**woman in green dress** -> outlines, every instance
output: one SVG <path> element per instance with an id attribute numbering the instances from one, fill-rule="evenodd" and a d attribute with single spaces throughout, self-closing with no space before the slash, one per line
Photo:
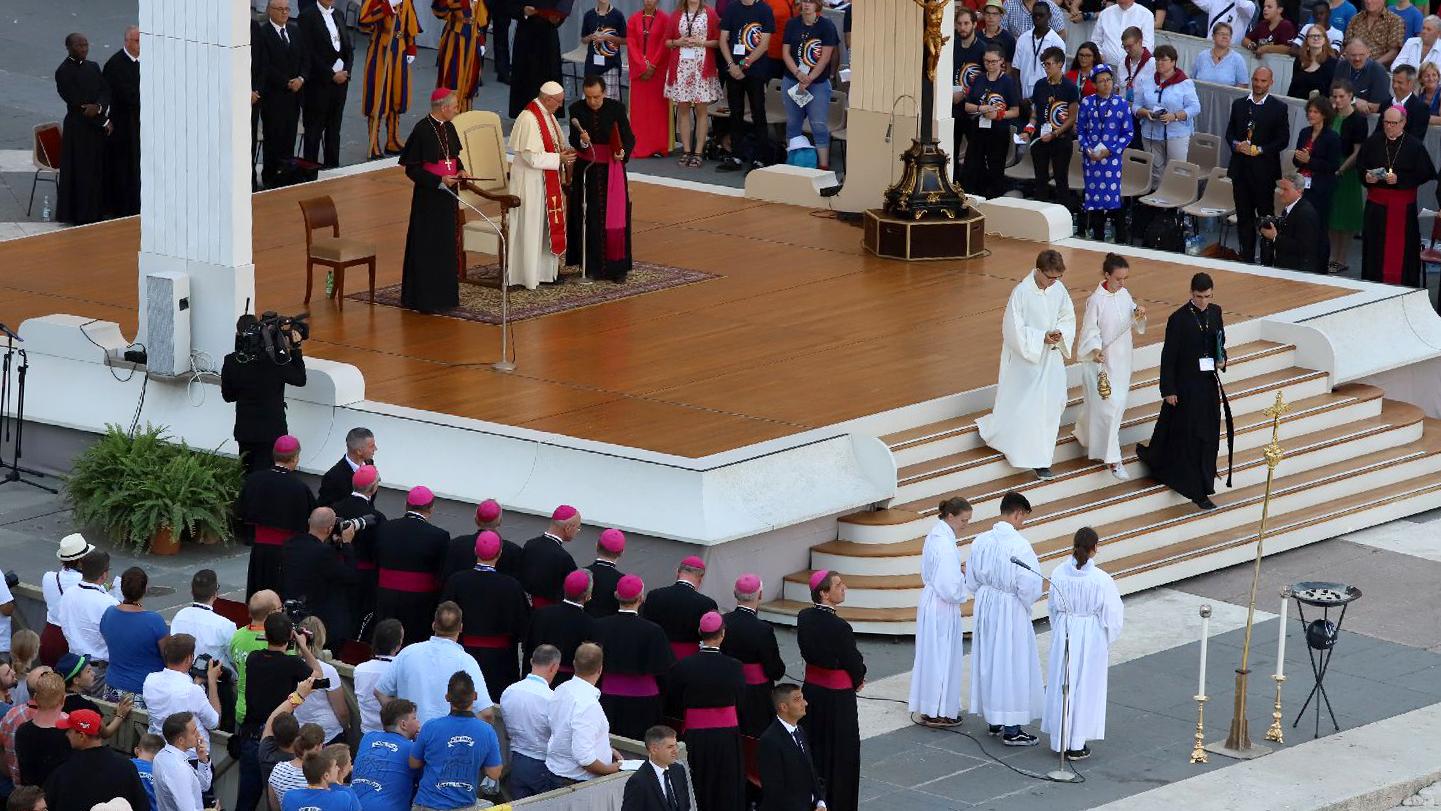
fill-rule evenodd
<path id="1" fill-rule="evenodd" d="M 1335 187 L 1330 207 L 1329 234 L 1331 248 L 1328 272 L 1343 273 L 1350 269 L 1345 261 L 1356 233 L 1360 231 L 1363 218 L 1363 189 L 1355 166 L 1361 145 L 1369 134 L 1366 116 L 1354 107 L 1354 88 L 1346 79 L 1336 79 L 1331 88 L 1330 97 L 1336 113 L 1330 127 L 1340 135 L 1344 158 L 1337 172 L 1339 179 Z"/>

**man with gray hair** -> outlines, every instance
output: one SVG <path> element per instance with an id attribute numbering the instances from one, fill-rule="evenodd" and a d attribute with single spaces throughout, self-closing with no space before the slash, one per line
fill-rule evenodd
<path id="1" fill-rule="evenodd" d="M 1297 172 L 1290 171 L 1282 176 L 1275 186 L 1282 207 L 1275 217 L 1263 219 L 1258 231 L 1262 241 L 1261 249 L 1263 262 L 1268 265 L 1307 272 L 1324 273 L 1325 269 L 1320 263 L 1319 247 L 1327 237 L 1322 227 L 1319 215 L 1311 203 L 1303 198 L 1307 180 Z"/>
<path id="2" fill-rule="evenodd" d="M 359 468 L 366 465 L 373 465 L 377 447 L 374 434 L 370 429 L 363 427 L 356 427 L 349 430 L 346 436 L 346 451 L 344 456 L 324 474 L 321 480 L 318 497 L 318 503 L 326 506 L 333 506 L 351 493 L 353 488 L 352 477 Z"/>
<path id="3" fill-rule="evenodd" d="M 140 209 L 140 34 L 138 26 L 132 25 L 125 29 L 122 48 L 107 61 L 103 69 L 103 76 L 110 88 L 111 98 L 110 118 L 113 130 L 106 142 L 105 180 L 106 204 L 111 215 L 119 217 L 138 214 Z"/>
<path id="4" fill-rule="evenodd" d="M 554 645 L 542 644 L 531 653 L 531 672 L 525 678 L 506 687 L 500 698 L 501 713 L 507 731 L 511 756 L 511 765 L 509 778 L 511 797 L 517 800 L 548 790 L 550 782 L 545 763 L 551 731 L 549 716 L 555 697 L 551 685 L 559 669 L 562 652 Z"/>
<path id="5" fill-rule="evenodd" d="M 721 652 L 741 662 L 747 686 L 738 708 L 740 728 L 744 735 L 759 737 L 769 726 L 774 716 L 770 694 L 776 681 L 784 676 L 785 667 L 772 626 L 758 618 L 758 608 L 763 596 L 763 582 L 757 574 L 744 573 L 735 582 L 732 592 L 737 604 L 734 610 L 724 615 L 725 636 L 721 644 Z"/>
<path id="6" fill-rule="evenodd" d="M 1404 65 L 1409 66 L 1419 71 L 1422 66 L 1429 63 L 1441 68 L 1441 17 L 1433 14 L 1423 18 L 1420 35 L 1407 39 L 1393 63 L 1393 70 Z"/>

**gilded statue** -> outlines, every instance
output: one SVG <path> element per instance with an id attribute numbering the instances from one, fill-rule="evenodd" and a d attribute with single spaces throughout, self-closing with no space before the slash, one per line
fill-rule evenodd
<path id="1" fill-rule="evenodd" d="M 924 10 L 924 38 L 926 57 L 926 77 L 928 81 L 935 81 L 936 69 L 944 45 L 951 37 L 942 35 L 942 12 L 950 0 L 912 0 Z"/>

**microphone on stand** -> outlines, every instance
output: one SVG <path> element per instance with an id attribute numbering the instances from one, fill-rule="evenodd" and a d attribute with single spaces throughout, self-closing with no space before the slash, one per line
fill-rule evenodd
<path id="1" fill-rule="evenodd" d="M 509 330 L 508 295 L 509 279 L 507 262 L 502 262 L 500 269 L 501 295 L 501 359 L 492 365 L 496 370 L 506 372 L 514 371 L 516 366 L 509 356 Z M 501 247 L 500 255 L 508 260 L 509 256 L 507 235 L 494 221 L 479 208 L 473 205 L 460 196 L 453 187 L 442 185 L 443 189 L 453 197 L 463 206 L 479 215 L 497 235 Z"/>
<path id="2" fill-rule="evenodd" d="M 588 199 L 590 192 L 590 182 L 589 173 L 598 163 L 594 147 L 594 141 L 589 139 L 589 135 L 576 117 L 572 117 L 570 121 L 573 128 L 585 134 L 591 145 L 586 148 L 591 155 L 583 172 L 586 187 L 581 195 L 582 211 L 582 228 L 581 265 L 582 271 L 580 283 L 584 285 L 593 284 L 594 280 L 587 276 L 589 223 L 588 214 Z"/>
<path id="3" fill-rule="evenodd" d="M 1010 556 L 1009 562 L 1029 571 L 1039 574 L 1030 566 L 1015 556 Z M 1044 578 L 1044 574 L 1040 576 Z"/>
<path id="4" fill-rule="evenodd" d="M 1075 782 L 1077 778 L 1073 765 L 1068 772 L 1065 754 L 1068 743 L 1068 728 L 1070 705 L 1070 668 L 1069 621 L 1063 624 L 1062 693 L 1062 709 L 1059 732 L 1060 748 L 1058 768 L 1047 773 L 1046 778 L 1056 782 Z M 1009 562 L 1034 574 L 1049 583 L 1059 598 L 1064 612 L 1069 613 L 1063 590 L 1057 589 L 1054 581 L 1014 555 L 1009 557 Z"/>

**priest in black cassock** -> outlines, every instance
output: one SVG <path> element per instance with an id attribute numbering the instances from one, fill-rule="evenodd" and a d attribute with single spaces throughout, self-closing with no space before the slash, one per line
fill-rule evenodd
<path id="1" fill-rule="evenodd" d="M 445 530 L 430 523 L 435 497 L 429 487 L 417 486 L 407 492 L 405 514 L 398 519 L 388 521 L 378 527 L 375 538 L 375 558 L 378 571 L 374 613 L 376 622 L 389 618 L 399 619 L 405 628 L 405 638 L 412 641 L 428 640 L 442 584 L 440 579 L 449 545 L 449 535 Z"/>
<path id="2" fill-rule="evenodd" d="M 644 582 L 637 575 L 625 575 L 619 579 L 612 595 L 620 606 L 615 614 L 595 620 L 595 637 L 606 653 L 605 668 L 600 684 L 600 702 L 609 722 L 612 733 L 641 741 L 647 729 L 661 721 L 663 709 L 659 680 L 674 664 L 675 660 L 664 631 L 656 624 L 639 616 L 638 610 L 644 591 Z"/>
<path id="3" fill-rule="evenodd" d="M 521 678 L 518 654 L 519 646 L 527 631 L 530 618 L 530 606 L 518 581 L 497 571 L 496 566 L 503 549 L 500 535 L 486 529 L 476 536 L 474 546 L 475 565 L 469 569 L 455 573 L 446 580 L 441 599 L 454 601 L 461 607 L 463 620 L 461 644 L 479 665 L 490 693 L 494 697 Z"/>
<path id="4" fill-rule="evenodd" d="M 283 435 L 274 441 L 272 455 L 274 463 L 272 467 L 250 473 L 243 485 L 236 504 L 236 515 L 246 527 L 252 541 L 247 576 L 247 599 L 257 591 L 269 589 L 280 593 L 282 586 L 281 566 L 283 545 L 290 538 L 307 530 L 310 514 L 317 505 L 308 485 L 295 472 L 301 445 L 295 436 Z"/>
<path id="5" fill-rule="evenodd" d="M 574 675 L 574 656 L 580 645 L 589 641 L 595 641 L 594 619 L 583 609 L 591 594 L 591 582 L 588 570 L 578 569 L 565 576 L 563 587 L 564 598 L 561 602 L 544 606 L 534 611 L 523 649 L 523 660 L 529 661 L 534 650 L 542 644 L 555 645 L 561 652 L 560 668 L 551 686 L 556 687 L 568 680 Z"/>
<path id="6" fill-rule="evenodd" d="M 1213 303 L 1214 285 L 1208 273 L 1196 273 L 1191 280 L 1191 300 L 1168 317 L 1159 370 L 1159 387 L 1163 402 L 1150 442 L 1136 445 L 1139 459 L 1148 466 L 1150 475 L 1206 511 L 1216 507 L 1208 497 L 1215 492 L 1222 398 L 1218 373 L 1226 368 L 1224 323 L 1221 308 Z"/>
<path id="7" fill-rule="evenodd" d="M 140 212 L 140 71 L 139 52 L 140 38 L 138 26 L 130 26 L 125 31 L 123 48 L 108 59 L 103 71 L 103 76 L 111 91 L 111 108 L 110 115 L 112 130 L 108 138 L 105 165 L 106 205 L 112 216 L 130 216 Z"/>
<path id="8" fill-rule="evenodd" d="M 744 697 L 739 709 L 742 734 L 758 738 L 773 722 L 775 715 L 771 694 L 775 682 L 785 675 L 785 667 L 773 629 L 768 623 L 759 619 L 757 610 L 762 598 L 763 586 L 759 576 L 747 572 L 737 579 L 733 592 L 738 606 L 725 615 L 726 634 L 721 647 L 723 652 L 741 662 L 746 684 Z"/>
<path id="9" fill-rule="evenodd" d="M 508 4 L 509 16 L 516 20 L 516 30 L 509 50 L 512 57 L 509 97 L 509 117 L 514 119 L 538 96 L 541 86 L 548 81 L 559 82 L 563 81 L 561 51 L 558 29 L 568 15 L 572 6 L 571 0 L 498 0 Z"/>
<path id="10" fill-rule="evenodd" d="M 425 313 L 444 312 L 459 306 L 458 273 L 462 259 L 457 236 L 462 217 L 453 190 L 467 176 L 460 159 L 461 142 L 451 121 L 459 110 L 454 90 L 439 88 L 431 93 L 431 113 L 416 124 L 398 160 L 414 184 L 404 258 L 401 296 L 403 306 Z"/>
<path id="11" fill-rule="evenodd" d="M 1435 169 L 1423 143 L 1405 131 L 1406 112 L 1400 106 L 1391 106 L 1383 111 L 1380 126 L 1362 145 L 1356 164 L 1368 193 L 1364 216 L 1362 277 L 1369 281 L 1421 287 L 1420 240 L 1417 195 L 1418 187 L 1435 178 Z"/>
<path id="12" fill-rule="evenodd" d="M 352 614 L 356 622 L 356 639 L 368 639 L 369 633 L 359 633 L 364 629 L 373 629 L 375 623 L 366 621 L 373 614 L 378 574 L 375 559 L 375 547 L 378 528 L 387 520 L 385 514 L 376 508 L 375 500 L 380 484 L 378 469 L 372 464 L 364 464 L 351 475 L 351 494 L 332 504 L 338 519 L 345 520 L 371 516 L 373 522 L 355 535 L 352 543 L 355 567 L 359 573 L 358 582 L 352 591 L 353 603 Z"/>
<path id="13" fill-rule="evenodd" d="M 797 617 L 797 644 L 806 665 L 803 692 L 808 704 L 807 714 L 800 722 L 811 745 L 812 758 L 826 793 L 828 811 L 855 811 L 858 807 L 860 759 L 856 692 L 865 684 L 866 666 L 857 647 L 851 625 L 837 615 L 836 607 L 844 601 L 846 588 L 839 574 L 821 569 L 812 575 L 809 582 L 814 607 L 801 610 Z"/>
<path id="14" fill-rule="evenodd" d="M 624 551 L 625 545 L 625 537 L 622 530 L 611 528 L 602 531 L 596 547 L 597 558 L 586 567 L 591 572 L 593 584 L 591 601 L 586 606 L 588 613 L 597 618 L 612 616 L 620 609 L 615 591 L 624 574 L 617 568 L 617 561 Z"/>
<path id="15" fill-rule="evenodd" d="M 743 751 L 737 711 L 745 686 L 741 663 L 720 650 L 726 631 L 723 617 L 712 610 L 701 617 L 697 626 L 701 642 L 698 654 L 676 664 L 667 677 L 669 698 L 682 709 L 684 726 L 683 739 L 686 745 L 698 811 L 728 811 L 745 808 L 745 772 Z"/>
<path id="16" fill-rule="evenodd" d="M 467 570 L 476 565 L 475 548 L 480 534 L 489 531 L 499 535 L 502 521 L 502 509 L 494 499 L 486 499 L 477 506 L 474 519 L 477 530 L 452 537 L 445 568 L 444 579 L 457 572 Z M 521 559 L 523 551 L 521 546 L 502 537 L 500 559 L 494 566 L 499 573 L 513 578 L 520 582 Z"/>
<path id="17" fill-rule="evenodd" d="M 583 98 L 569 107 L 571 145 L 578 153 L 568 194 L 566 265 L 571 266 L 583 265 L 587 277 L 623 283 L 632 265 L 630 236 L 631 210 L 626 177 L 626 162 L 636 143 L 626 108 L 619 100 L 605 98 L 605 80 L 599 75 L 590 75 L 584 79 Z"/>
<path id="18" fill-rule="evenodd" d="M 718 610 L 713 599 L 699 592 L 705 572 L 705 563 L 697 556 L 688 556 L 679 564 L 676 580 L 672 585 L 652 589 L 641 608 L 641 616 L 659 624 L 665 631 L 678 661 L 694 654 L 698 651 L 700 637 L 698 627 L 699 620 L 705 613 Z"/>
<path id="19" fill-rule="evenodd" d="M 80 224 L 96 222 L 104 218 L 104 196 L 106 139 L 113 129 L 108 115 L 111 102 L 110 91 L 99 66 L 88 59 L 89 41 L 83 34 L 72 33 L 66 37 L 67 58 L 55 71 L 56 90 L 65 103 L 67 112 L 64 119 L 57 196 L 56 220 L 63 223 Z"/>

